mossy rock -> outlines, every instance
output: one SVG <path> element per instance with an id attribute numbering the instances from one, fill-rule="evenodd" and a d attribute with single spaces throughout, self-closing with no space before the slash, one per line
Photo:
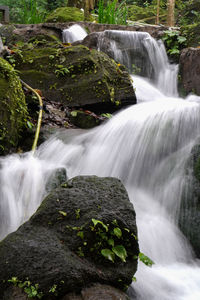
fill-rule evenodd
<path id="1" fill-rule="evenodd" d="M 83 21 L 84 19 L 84 12 L 79 9 L 75 7 L 62 7 L 58 8 L 54 11 L 47 17 L 46 22 L 54 22 L 52 23 L 59 22 L 67 22 L 76 21 L 74 22 Z"/>
<path id="2" fill-rule="evenodd" d="M 16 69 L 20 71 L 20 75 L 22 79 L 34 88 L 40 89 L 43 95 L 50 100 L 61 102 L 65 105 L 71 107 L 82 107 L 97 112 L 112 112 L 117 110 L 123 106 L 134 104 L 136 103 L 135 95 L 130 76 L 127 71 L 110 58 L 104 53 L 89 49 L 83 45 L 64 47 L 57 43 L 46 44 L 44 47 L 31 43 L 21 48 L 12 49 L 15 51 Z"/>
<path id="3" fill-rule="evenodd" d="M 6 61 L 0 57 L 0 155 L 8 152 L 12 149 L 16 149 L 22 129 L 25 127 L 27 115 L 27 110 L 25 101 L 25 97 L 22 89 L 20 81 L 15 71 L 11 65 Z"/>

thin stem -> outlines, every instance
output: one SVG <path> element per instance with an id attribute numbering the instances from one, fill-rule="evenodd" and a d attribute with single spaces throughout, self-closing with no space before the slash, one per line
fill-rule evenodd
<path id="1" fill-rule="evenodd" d="M 33 155 L 36 149 L 39 136 L 41 125 L 42 120 L 42 116 L 43 104 L 41 96 L 40 96 L 36 90 L 32 88 L 27 84 L 23 81 L 21 79 L 21 83 L 28 89 L 34 93 L 37 97 L 39 101 L 39 113 L 38 118 L 37 127 L 34 140 L 32 147 L 32 149 Z"/>

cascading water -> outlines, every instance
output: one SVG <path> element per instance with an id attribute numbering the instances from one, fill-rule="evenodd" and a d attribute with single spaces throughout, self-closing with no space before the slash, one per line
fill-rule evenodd
<path id="1" fill-rule="evenodd" d="M 148 33 L 144 32 L 140 32 L 109 30 L 105 30 L 107 31 L 102 32 L 99 41 L 99 50 L 106 52 L 116 60 L 123 64 L 132 72 L 139 72 L 143 76 L 153 79 L 154 84 L 166 95 L 171 96 L 177 96 L 177 77 L 178 67 L 173 64 L 169 64 L 165 48 L 162 41 L 157 41 L 151 37 Z"/>
<path id="2" fill-rule="evenodd" d="M 176 90 L 169 80 L 175 72 L 176 67 L 168 64 L 163 46 L 159 44 L 148 35 L 139 33 L 119 33 L 114 51 L 112 42 L 111 53 L 113 50 L 116 57 L 120 53 L 125 53 L 123 49 L 118 50 L 119 41 L 123 35 L 123 43 L 129 43 L 129 49 L 136 48 L 131 34 L 137 39 L 136 45 L 149 43 L 145 53 L 148 57 L 149 65 L 153 70 L 155 87 L 149 79 L 144 79 L 138 76 L 133 78 L 137 96 L 141 103 L 131 107 L 117 114 L 109 121 L 103 125 L 86 133 L 68 138 L 67 131 L 56 135 L 39 147 L 34 158 L 30 153 L 21 156 L 13 155 L 1 160 L 2 167 L 0 176 L 1 182 L 1 237 L 5 236 L 9 232 L 15 229 L 32 214 L 41 201 L 45 193 L 44 187 L 51 170 L 60 166 L 65 166 L 70 177 L 80 174 L 93 174 L 101 176 L 114 176 L 120 178 L 125 185 L 136 210 L 140 247 L 141 251 L 153 259 L 155 265 L 150 269 L 141 263 L 136 274 L 137 282 L 133 284 L 129 291 L 131 299 L 144 300 L 200 300 L 200 265 L 194 258 L 189 245 L 184 237 L 176 226 L 184 180 L 184 166 L 196 138 L 199 134 L 200 126 L 200 108 L 198 97 L 193 96 L 192 101 L 176 98 Z M 166 92 L 164 86 L 164 80 L 169 87 L 171 98 Z M 121 56 L 123 62 L 127 65 L 133 60 L 128 56 L 128 62 Z M 105 34 L 110 36 L 118 34 L 114 31 Z M 164 72 L 165 68 L 169 71 Z"/>
<path id="3" fill-rule="evenodd" d="M 63 31 L 62 35 L 63 43 L 72 43 L 79 40 L 83 40 L 87 35 L 87 32 L 80 26 L 76 24 L 75 24 L 64 30 Z"/>

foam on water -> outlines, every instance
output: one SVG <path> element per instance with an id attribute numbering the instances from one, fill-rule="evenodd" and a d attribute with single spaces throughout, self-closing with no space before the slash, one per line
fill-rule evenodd
<path id="1" fill-rule="evenodd" d="M 76 41 L 82 40 L 87 36 L 87 32 L 79 25 L 75 24 L 64 30 L 63 31 L 62 35 L 63 43 L 72 43 Z"/>

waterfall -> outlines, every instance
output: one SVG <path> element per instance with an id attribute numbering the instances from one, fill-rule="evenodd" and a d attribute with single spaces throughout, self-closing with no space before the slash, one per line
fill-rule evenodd
<path id="1" fill-rule="evenodd" d="M 76 24 L 71 26 L 67 29 L 63 30 L 62 36 L 63 42 L 64 43 L 72 43 L 76 41 L 82 40 L 87 36 L 87 32 L 79 25 Z"/>
<path id="2" fill-rule="evenodd" d="M 178 96 L 177 87 L 177 78 L 178 66 L 174 64 L 170 64 L 162 41 L 157 41 L 151 37 L 149 33 L 143 32 L 121 31 L 115 30 L 107 30 L 103 32 L 102 31 L 98 46 L 99 50 L 103 51 L 107 53 L 111 56 L 117 61 L 125 65 L 129 69 L 131 73 L 135 72 L 139 72 L 140 75 L 153 79 L 154 84 L 166 95 L 171 96 Z"/>
<path id="3" fill-rule="evenodd" d="M 132 68 L 132 58 L 131 49 L 146 53 L 147 71 L 141 63 L 142 58 L 138 64 L 145 72 L 145 78 L 133 75 L 133 81 L 139 103 L 124 110 L 115 115 L 106 123 L 90 131 L 70 135 L 70 130 L 59 132 L 39 147 L 34 157 L 29 153 L 22 155 L 12 155 L 1 159 L 0 182 L 1 193 L 0 200 L 1 237 L 14 230 L 31 215 L 42 200 L 45 194 L 45 184 L 53 169 L 65 166 L 69 177 L 91 174 L 101 176 L 114 176 L 120 178 L 125 185 L 136 211 L 140 249 L 155 262 L 151 269 L 141 263 L 136 274 L 137 281 L 133 283 L 129 291 L 131 299 L 144 300 L 195 300 L 200 299 L 200 264 L 194 257 L 189 244 L 177 227 L 177 219 L 179 212 L 182 190 L 185 184 L 184 167 L 191 150 L 200 131 L 200 112 L 199 97 L 194 96 L 187 99 L 176 98 L 175 78 L 177 67 L 169 64 L 163 45 L 155 41 L 147 33 L 113 32 L 108 31 L 103 34 L 100 44 L 101 49 L 104 36 L 109 37 L 107 46 L 108 51 L 113 52 L 114 58 Z M 115 42 L 111 39 L 115 36 Z M 121 44 L 125 46 L 122 50 Z"/>

